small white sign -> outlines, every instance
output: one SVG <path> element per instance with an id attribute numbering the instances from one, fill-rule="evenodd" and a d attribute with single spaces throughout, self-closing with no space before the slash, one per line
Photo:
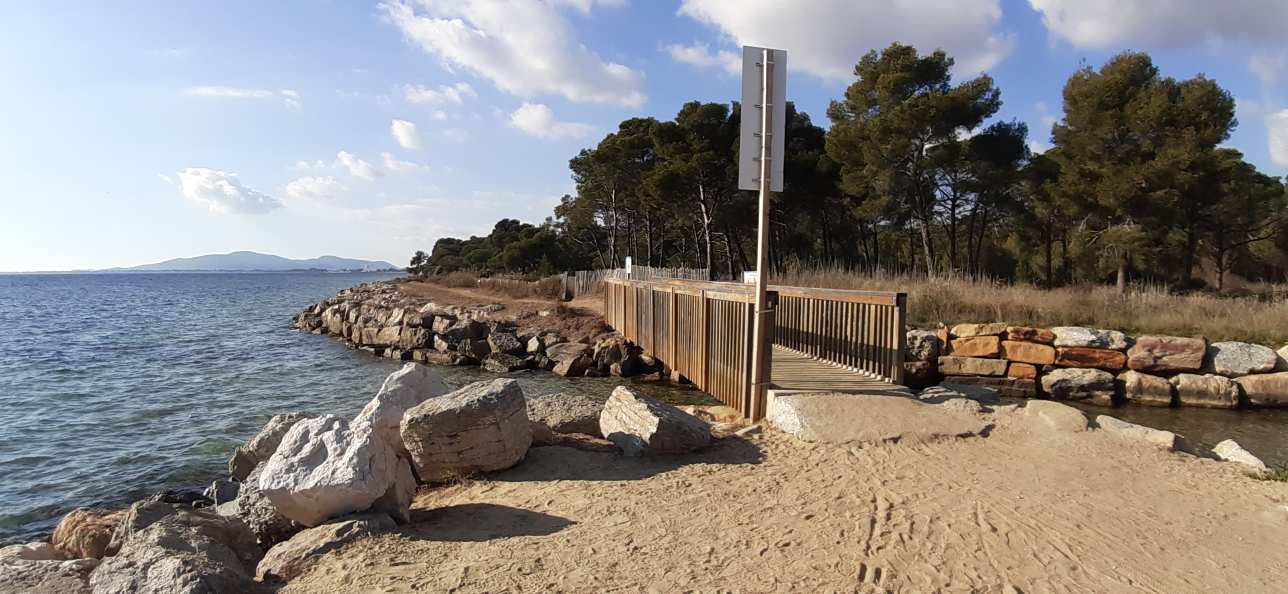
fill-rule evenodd
<path id="1" fill-rule="evenodd" d="M 632 271 L 632 256 L 625 256 L 625 272 L 628 276 Z"/>
<path id="2" fill-rule="evenodd" d="M 743 284 L 756 284 L 758 275 L 757 271 L 743 271 Z"/>
<path id="3" fill-rule="evenodd" d="M 765 48 L 745 46 L 743 50 L 743 90 L 742 95 L 739 162 L 739 189 L 759 191 L 761 141 L 759 136 L 762 120 L 760 105 L 763 100 L 763 75 L 761 67 Z M 771 107 L 770 166 L 771 191 L 779 192 L 783 191 L 783 167 L 785 151 L 787 54 L 785 50 L 769 50 L 770 57 L 773 66 L 770 103 Z"/>

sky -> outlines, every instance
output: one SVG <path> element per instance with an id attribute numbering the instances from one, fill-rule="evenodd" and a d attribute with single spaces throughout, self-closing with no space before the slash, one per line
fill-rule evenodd
<path id="1" fill-rule="evenodd" d="M 1004 105 L 995 119 L 1025 121 L 1034 151 L 1049 148 L 1050 126 L 1062 116 L 1061 89 L 1069 74 L 1084 64 L 1097 67 L 1122 50 L 1148 51 L 1166 77 L 1213 77 L 1237 99 L 1239 126 L 1227 142 L 1269 175 L 1288 175 L 1288 0 L 580 0 L 320 0 L 5 3 L 0 9 L 0 271 L 95 269 L 247 249 L 303 259 L 326 254 L 402 262 L 443 236 L 484 235 L 500 217 L 541 223 L 573 185 L 566 162 L 631 116 L 673 117 L 684 101 L 738 101 L 740 45 L 770 46 L 788 51 L 788 98 L 826 127 L 826 108 L 853 80 L 852 67 L 866 51 L 900 40 L 927 52 L 941 47 L 956 59 L 957 81 L 988 72 L 1000 88 Z"/>

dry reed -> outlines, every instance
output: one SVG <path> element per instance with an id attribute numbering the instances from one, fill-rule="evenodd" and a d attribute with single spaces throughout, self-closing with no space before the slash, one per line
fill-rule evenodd
<path id="1" fill-rule="evenodd" d="M 774 275 L 773 284 L 808 287 L 907 292 L 910 327 L 928 328 L 959 323 L 996 321 L 1040 327 L 1083 326 L 1120 330 L 1132 335 L 1157 334 L 1206 337 L 1211 341 L 1238 340 L 1278 347 L 1288 341 L 1288 300 L 1222 296 L 1202 293 L 1174 294 L 1159 286 L 1134 287 L 1122 295 L 1110 286 L 1077 286 L 1052 289 L 951 275 L 927 277 L 850 271 L 840 268 L 791 267 Z"/>

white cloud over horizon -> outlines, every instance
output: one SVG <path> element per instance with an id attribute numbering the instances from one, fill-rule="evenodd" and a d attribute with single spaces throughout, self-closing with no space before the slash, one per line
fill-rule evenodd
<path id="1" fill-rule="evenodd" d="M 427 171 L 429 166 L 408 161 L 398 160 L 390 151 L 381 153 L 385 169 L 395 173 L 411 173 L 421 171 Z"/>
<path id="2" fill-rule="evenodd" d="M 309 176 L 295 179 L 288 183 L 285 189 L 286 195 L 291 198 L 299 200 L 315 200 L 335 198 L 339 193 L 348 189 L 332 176 Z"/>
<path id="3" fill-rule="evenodd" d="M 843 79 L 852 76 L 854 66 L 863 55 L 874 48 L 883 48 L 896 41 L 913 45 L 925 54 L 941 47 L 955 58 L 958 72 L 973 75 L 992 68 L 1012 51 L 1015 42 L 1013 34 L 1000 31 L 1002 12 L 999 0 L 938 0 L 867 2 L 848 0 L 816 0 L 807 4 L 790 0 L 682 0 L 679 14 L 720 29 L 731 46 L 748 45 L 787 48 L 789 67 L 826 79 Z M 727 67 L 719 59 L 712 64 Z"/>
<path id="4" fill-rule="evenodd" d="M 393 119 L 391 123 L 391 133 L 400 146 L 405 149 L 414 150 L 421 150 L 422 144 L 415 123 L 409 121 L 398 119 Z"/>
<path id="5" fill-rule="evenodd" d="M 276 91 L 263 89 L 220 86 L 195 86 L 184 89 L 183 94 L 191 96 L 232 99 L 257 99 L 280 98 L 287 107 L 299 108 L 301 104 L 299 92 L 293 89 L 283 89 Z"/>
<path id="6" fill-rule="evenodd" d="M 206 207 L 212 212 L 224 214 L 264 214 L 282 207 L 282 201 L 244 186 L 236 174 L 207 168 L 190 167 L 177 171 L 176 175 L 182 195 Z"/>
<path id="7" fill-rule="evenodd" d="M 552 140 L 567 140 L 584 138 L 593 131 L 593 127 L 587 124 L 574 122 L 564 122 L 557 120 L 552 110 L 544 104 L 524 102 L 520 107 L 510 114 L 508 125 L 532 136 Z"/>
<path id="8" fill-rule="evenodd" d="M 742 68 L 742 56 L 737 52 L 730 50 L 719 50 L 713 53 L 707 43 L 696 42 L 690 45 L 676 44 L 667 45 L 666 49 L 671 58 L 675 61 L 700 67 L 716 67 L 729 74 L 740 75 Z"/>
<path id="9" fill-rule="evenodd" d="M 409 103 L 427 105 L 440 105 L 445 104 L 462 105 L 466 99 L 477 97 L 477 93 L 472 86 L 464 82 L 459 82 L 452 85 L 441 85 L 436 88 L 432 88 L 416 85 L 404 85 L 403 90 L 404 97 Z"/>
<path id="10" fill-rule="evenodd" d="M 368 180 L 374 180 L 380 173 L 368 162 L 347 151 L 342 150 L 337 153 L 336 165 L 342 167 L 354 176 Z"/>
<path id="11" fill-rule="evenodd" d="M 1218 2 L 1210 0 L 1029 0 L 1030 6 L 1042 15 L 1042 21 L 1050 34 L 1077 47 L 1103 49 L 1126 45 L 1141 49 L 1186 46 L 1198 43 L 1230 39 L 1240 39 L 1255 42 L 1281 43 L 1288 28 L 1288 3 L 1281 0 L 1226 0 Z"/>
<path id="12" fill-rule="evenodd" d="M 619 6 L 623 3 L 588 0 L 561 0 L 554 2 L 535 0 L 513 0 L 503 3 L 490 0 L 390 0 L 379 5 L 387 20 L 397 27 L 406 39 L 438 58 L 449 68 L 460 67 L 489 80 L 503 91 L 524 98 L 547 94 L 559 95 L 571 101 L 637 107 L 645 102 L 642 74 L 622 64 L 604 60 L 578 40 L 575 29 L 557 8 L 566 5 L 588 16 L 593 5 Z"/>

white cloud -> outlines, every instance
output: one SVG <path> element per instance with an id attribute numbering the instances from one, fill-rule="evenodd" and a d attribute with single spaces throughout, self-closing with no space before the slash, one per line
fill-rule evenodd
<path id="1" fill-rule="evenodd" d="M 218 86 L 195 86 L 184 89 L 184 94 L 194 96 L 233 99 L 264 99 L 280 97 L 286 106 L 292 108 L 300 108 L 300 94 L 294 89 L 284 89 L 277 91 L 261 89 Z"/>
<path id="2" fill-rule="evenodd" d="M 460 82 L 453 85 L 442 85 L 435 89 L 422 86 L 404 85 L 403 90 L 405 99 L 411 103 L 429 105 L 451 104 L 462 105 L 466 99 L 478 97 L 475 91 L 469 83 Z"/>
<path id="3" fill-rule="evenodd" d="M 666 49 L 674 61 L 701 67 L 718 67 L 731 74 L 740 74 L 742 69 L 742 58 L 740 54 L 730 50 L 720 50 L 715 53 L 711 52 L 710 48 L 706 43 L 695 43 L 691 45 L 671 44 Z"/>
<path id="4" fill-rule="evenodd" d="M 166 183 L 170 185 L 174 185 L 173 179 L 167 175 L 162 173 L 158 173 L 157 175 L 159 179 Z"/>
<path id="5" fill-rule="evenodd" d="M 212 212 L 228 214 L 262 214 L 281 207 L 282 203 L 277 199 L 244 186 L 236 174 L 207 168 L 186 168 L 176 173 L 182 195 L 205 206 Z"/>
<path id="6" fill-rule="evenodd" d="M 327 176 L 325 177 L 303 177 L 293 180 L 286 185 L 285 192 L 288 197 L 301 200 L 313 200 L 334 198 L 338 194 L 346 189 L 335 177 Z"/>
<path id="7" fill-rule="evenodd" d="M 391 133 L 401 147 L 412 150 L 420 150 L 422 146 L 416 125 L 412 122 L 399 119 L 393 119 L 391 123 Z"/>
<path id="8" fill-rule="evenodd" d="M 999 0 L 939 0 L 893 1 L 817 0 L 802 3 L 798 0 L 683 0 L 678 13 L 719 28 L 736 45 L 764 46 L 787 49 L 789 68 L 829 79 L 845 79 L 852 76 L 854 66 L 864 54 L 873 49 L 881 49 L 896 41 L 913 45 L 924 53 L 942 48 L 957 60 L 957 71 L 972 75 L 989 69 L 1010 53 L 1014 45 L 1013 35 L 998 31 L 1003 16 Z"/>
<path id="9" fill-rule="evenodd" d="M 1241 39 L 1279 43 L 1285 33 L 1284 23 L 1288 22 L 1288 2 L 1275 0 L 1029 0 L 1031 6 L 1042 15 L 1043 23 L 1051 34 L 1078 47 L 1112 49 L 1128 46 L 1137 48 L 1176 47 L 1223 39 Z"/>
<path id="10" fill-rule="evenodd" d="M 383 151 L 382 155 L 384 166 L 387 170 L 397 173 L 409 173 L 429 170 L 428 166 L 398 159 L 391 153 Z"/>
<path id="11" fill-rule="evenodd" d="M 535 104 L 526 102 L 520 107 L 510 114 L 509 125 L 525 133 L 536 137 L 557 140 L 583 138 L 593 131 L 593 127 L 587 124 L 570 122 L 561 122 L 556 119 L 552 110 L 544 104 Z"/>
<path id="12" fill-rule="evenodd" d="M 383 12 L 408 40 L 441 59 L 447 67 L 460 67 L 490 80 L 503 91 L 523 97 L 554 93 L 573 101 L 638 107 L 644 103 L 641 74 L 624 65 L 605 61 L 577 40 L 574 28 L 559 11 L 559 6 L 570 7 L 587 15 L 594 4 L 618 5 L 622 3 L 590 0 L 512 0 L 504 3 L 491 0 L 419 0 L 419 9 L 413 7 L 411 0 L 393 0 L 380 4 Z"/>
<path id="13" fill-rule="evenodd" d="M 354 155 L 343 150 L 340 150 L 337 155 L 336 165 L 343 167 L 353 176 L 369 180 L 373 180 L 379 173 L 371 164 Z"/>
<path id="14" fill-rule="evenodd" d="M 1277 165 L 1288 168 L 1288 109 L 1284 109 L 1267 116 L 1265 120 L 1269 139 L 1269 150 L 1271 158 Z"/>
<path id="15" fill-rule="evenodd" d="M 1260 79 L 1264 85 L 1269 86 L 1276 84 L 1283 73 L 1288 70 L 1288 49 L 1277 53 L 1261 52 L 1254 53 L 1249 61 L 1249 70 Z"/>
<path id="16" fill-rule="evenodd" d="M 295 169 L 303 171 L 327 169 L 328 164 L 321 160 L 316 160 L 312 162 L 302 160 L 298 160 L 294 165 Z"/>

